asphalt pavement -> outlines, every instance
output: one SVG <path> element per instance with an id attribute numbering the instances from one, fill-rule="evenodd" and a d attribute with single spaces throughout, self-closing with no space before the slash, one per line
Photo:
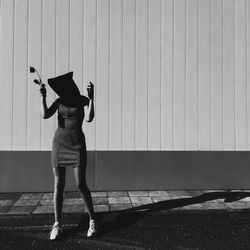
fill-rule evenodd
<path id="1" fill-rule="evenodd" d="M 241 249 L 250 249 L 250 214 L 249 210 L 239 211 L 211 210 L 166 210 L 156 211 L 144 210 L 142 206 L 140 210 L 133 210 L 98 213 L 98 219 L 100 226 L 99 235 L 93 238 L 87 238 L 86 234 L 88 227 L 88 218 L 86 214 L 63 214 L 63 223 L 64 233 L 62 239 L 52 243 L 48 238 L 53 218 L 53 214 L 9 215 L 0 216 L 0 249 L 34 249 L 38 250 L 43 249 L 63 249 L 67 250 L 88 249 L 165 249 L 178 249 L 182 250 L 197 249 L 219 249 L 217 250 L 230 249 L 234 250 Z"/>

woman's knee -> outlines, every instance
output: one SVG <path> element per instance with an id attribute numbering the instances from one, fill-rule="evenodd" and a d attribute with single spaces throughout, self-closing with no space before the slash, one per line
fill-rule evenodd
<path id="1" fill-rule="evenodd" d="M 60 180 L 56 179 L 54 185 L 55 190 L 57 191 L 61 191 L 61 193 L 64 189 L 65 185 L 65 181 L 64 180 Z"/>
<path id="2" fill-rule="evenodd" d="M 77 188 L 81 191 L 88 191 L 88 187 L 86 183 L 87 182 L 78 182 L 80 183 L 76 183 Z"/>

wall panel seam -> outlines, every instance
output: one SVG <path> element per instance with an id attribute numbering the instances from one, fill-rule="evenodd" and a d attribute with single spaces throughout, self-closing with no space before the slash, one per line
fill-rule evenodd
<path id="1" fill-rule="evenodd" d="M 28 150 L 28 119 L 28 101 L 29 85 L 28 71 L 27 69 L 26 78 L 26 100 L 25 104 L 26 116 L 26 135 L 25 137 L 26 141 L 25 146 L 25 150 Z M 29 55 L 28 51 L 29 45 L 29 7 L 30 3 L 28 2 L 31 0 L 27 0 L 27 53 L 26 57 L 27 67 L 28 70 L 28 66 L 29 60 L 28 61 Z"/>
<path id="2" fill-rule="evenodd" d="M 222 14 L 221 12 L 222 20 L 222 25 L 221 23 L 222 27 L 221 26 L 222 30 L 222 53 L 221 51 L 222 55 L 221 55 L 222 57 L 222 95 L 221 93 L 222 97 L 222 136 L 221 134 L 222 138 L 222 151 L 224 147 L 224 107 L 223 109 L 224 105 L 224 65 L 223 61 L 224 55 L 224 3 L 223 5 L 224 1 L 224 0 L 221 1 L 222 7 L 221 5 L 222 9 Z"/>
<path id="3" fill-rule="evenodd" d="M 199 0 L 198 0 L 197 5 L 198 3 L 197 10 L 197 149 L 200 150 L 199 145 L 199 67 L 199 58 L 200 52 L 199 54 L 200 38 L 200 30 L 199 32 L 200 26 L 200 7 Z"/>
<path id="4" fill-rule="evenodd" d="M 41 0 L 41 28 L 40 26 L 41 30 L 41 35 L 40 40 L 41 38 L 40 45 L 41 43 L 40 53 L 41 73 L 41 77 L 43 74 L 43 69 L 42 64 L 43 58 L 42 56 L 43 52 L 42 54 L 43 50 L 43 46 L 42 42 L 43 38 L 43 0 Z M 42 149 L 42 119 L 41 115 L 39 116 L 40 124 L 40 150 Z"/>
<path id="5" fill-rule="evenodd" d="M 184 17 L 185 23 L 185 86 L 184 84 L 185 91 L 184 89 L 185 95 L 184 94 L 185 100 L 185 126 L 184 124 L 185 130 L 185 136 L 184 140 L 185 140 L 184 144 L 185 146 L 185 150 L 187 150 L 187 17 L 188 15 L 187 0 L 185 0 L 185 19 Z"/>
<path id="6" fill-rule="evenodd" d="M 71 38 L 70 34 L 71 30 L 70 28 L 71 22 L 71 16 L 70 11 L 71 13 L 71 7 L 70 0 L 68 0 L 68 16 L 69 20 L 68 29 L 68 71 L 70 71 L 70 67 L 71 63 L 70 58 L 70 54 Z"/>
<path id="7" fill-rule="evenodd" d="M 209 22 L 210 28 L 210 47 L 209 45 L 210 55 L 209 59 L 210 61 L 210 79 L 210 151 L 211 151 L 213 147 L 212 140 L 212 131 L 213 133 L 212 124 L 212 16 L 212 0 L 209 0 L 210 6 Z"/>
<path id="8" fill-rule="evenodd" d="M 82 5 L 82 21 L 81 19 L 82 24 L 82 28 L 81 47 L 82 48 L 81 55 L 81 76 L 82 80 L 81 87 L 81 91 L 83 94 L 83 88 L 84 72 L 84 10 L 85 4 L 84 6 L 85 1 L 83 0 Z"/>
<path id="9" fill-rule="evenodd" d="M 159 103 L 160 103 L 159 107 L 160 111 L 160 122 L 159 120 L 160 128 L 160 132 L 159 130 L 160 136 L 160 151 L 162 148 L 162 105 L 161 107 L 162 99 L 162 90 L 161 92 L 162 86 L 162 8 L 163 10 L 162 5 L 162 0 L 160 0 L 160 39 L 159 37 L 160 43 L 160 70 L 159 68 L 160 72 L 160 86 L 159 90 L 160 88 L 160 93 L 159 97 L 160 99 Z"/>
<path id="10" fill-rule="evenodd" d="M 236 0 L 234 0 L 234 150 L 237 150 L 237 130 L 236 113 L 236 82 L 236 64 L 235 60 L 236 56 Z"/>
<path id="11" fill-rule="evenodd" d="M 150 10 L 150 0 L 148 0 L 147 3 L 147 113 L 146 111 L 147 117 L 147 131 L 146 129 L 147 133 L 147 143 L 146 147 L 148 151 L 149 147 L 148 143 L 149 145 L 148 139 L 149 135 L 148 126 L 149 128 L 148 122 L 149 124 L 148 117 L 148 113 L 149 103 L 148 105 L 149 96 L 148 98 L 149 93 L 148 89 L 149 81 L 149 45 L 150 47 L 149 42 L 149 26 Z"/>
<path id="12" fill-rule="evenodd" d="M 56 54 L 57 48 L 57 0 L 55 0 L 55 55 L 54 55 L 55 57 L 54 74 L 58 73 L 57 72 L 57 62 L 56 57 L 57 59 L 57 52 Z M 56 116 L 54 116 L 54 131 L 55 131 L 57 124 L 56 125 L 57 119 L 56 121 Z M 54 93 L 54 97 L 56 97 L 56 93 Z"/>
<path id="13" fill-rule="evenodd" d="M 248 7 L 247 0 L 245 0 L 245 14 L 246 20 L 245 18 L 246 22 L 245 28 L 246 36 L 246 49 L 245 47 L 246 51 L 246 62 L 245 66 L 246 74 L 245 72 L 246 76 L 246 150 L 248 150 L 248 91 L 247 80 L 248 76 L 247 71 L 248 71 L 247 69 L 248 63 L 247 59 L 248 51 L 247 43 L 248 39 L 248 14 L 247 9 Z"/>
<path id="14" fill-rule="evenodd" d="M 134 60 L 135 58 L 134 67 L 134 151 L 136 148 L 136 96 L 137 76 L 136 72 L 137 74 L 136 68 L 137 64 L 136 47 L 136 40 L 137 38 L 136 33 L 137 29 L 136 28 L 137 24 L 137 20 L 136 10 L 137 12 L 136 4 L 136 0 L 134 0 L 134 4 L 135 12 L 134 10 L 135 17 L 134 38 Z"/>
<path id="15" fill-rule="evenodd" d="M 95 85 L 97 85 L 97 66 L 98 65 L 97 62 L 98 55 L 97 44 L 98 38 L 97 40 L 98 30 L 98 0 L 95 0 L 95 8 L 96 6 L 95 13 L 96 17 L 95 18 L 96 23 L 95 24 Z M 97 158 L 97 152 L 96 154 L 97 148 L 97 138 L 97 126 L 96 117 L 95 120 L 95 153 L 94 170 L 94 186 L 96 190 L 96 180 Z M 97 98 L 93 99 L 95 100 L 94 105 L 95 103 L 95 117 L 97 113 Z"/>
<path id="16" fill-rule="evenodd" d="M 13 127 L 14 119 L 14 88 L 15 84 L 14 82 L 15 64 L 15 31 L 15 23 L 16 19 L 15 17 L 16 5 L 15 7 L 16 2 L 17 1 L 13 0 L 13 34 L 12 38 L 13 40 L 12 47 L 13 45 L 12 56 L 12 69 L 13 67 L 12 76 L 12 105 L 11 110 L 12 108 L 11 121 L 11 148 L 13 151 L 13 140 L 14 140 L 13 136 L 14 130 L 13 132 L 14 126 Z"/>
<path id="17" fill-rule="evenodd" d="M 124 94 L 124 89 L 123 91 L 124 85 L 124 68 L 123 70 L 124 65 L 123 61 L 124 51 L 124 17 L 124 8 L 123 4 L 124 4 L 123 0 L 121 0 L 121 141 L 120 146 L 121 144 L 121 149 L 123 149 L 123 134 L 124 136 L 123 129 L 123 120 L 124 111 L 123 113 L 124 104 L 123 106 Z"/>
<path id="18" fill-rule="evenodd" d="M 174 138 L 175 140 L 174 133 L 174 93 L 175 93 L 174 89 L 175 71 L 175 64 L 174 66 L 175 58 L 175 46 L 174 42 L 175 32 L 175 2 L 176 1 L 172 0 L 173 12 L 173 25 L 172 30 L 173 34 L 172 45 L 172 149 L 174 149 Z"/>
<path id="19" fill-rule="evenodd" d="M 111 60 L 111 29 L 111 0 L 109 0 L 109 37 L 109 43 L 108 64 L 109 65 L 108 68 L 109 73 L 108 74 L 108 149 L 110 149 L 110 100 L 111 102 L 110 97 L 111 97 L 110 92 L 111 91 L 110 84 L 111 68 L 110 69 L 111 64 L 110 60 Z"/>

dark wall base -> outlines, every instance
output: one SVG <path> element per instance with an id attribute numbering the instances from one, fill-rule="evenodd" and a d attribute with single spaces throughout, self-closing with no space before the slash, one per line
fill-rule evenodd
<path id="1" fill-rule="evenodd" d="M 133 151 L 88 151 L 87 180 L 90 190 L 151 190 L 174 189 L 250 189 L 250 152 L 228 151 L 207 151 Z M 0 151 L 0 192 L 26 192 L 53 191 L 53 175 L 50 163 L 50 151 Z M 76 190 L 73 172 L 73 168 L 69 168 L 67 172 L 66 190 Z"/>

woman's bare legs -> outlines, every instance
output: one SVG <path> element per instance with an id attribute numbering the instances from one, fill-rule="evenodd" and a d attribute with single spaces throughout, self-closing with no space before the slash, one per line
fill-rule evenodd
<path id="1" fill-rule="evenodd" d="M 61 223 L 62 208 L 63 202 L 63 195 L 65 183 L 65 178 L 66 168 L 64 167 L 60 167 L 54 168 L 53 166 L 54 180 L 54 208 L 55 222 L 57 222 Z"/>
<path id="2" fill-rule="evenodd" d="M 92 198 L 90 192 L 86 183 L 86 179 L 85 177 L 86 171 L 86 167 L 81 166 L 79 167 L 75 167 L 74 169 L 74 173 L 76 181 L 76 184 L 84 201 L 90 219 L 94 220 L 95 218 L 93 207 Z"/>

